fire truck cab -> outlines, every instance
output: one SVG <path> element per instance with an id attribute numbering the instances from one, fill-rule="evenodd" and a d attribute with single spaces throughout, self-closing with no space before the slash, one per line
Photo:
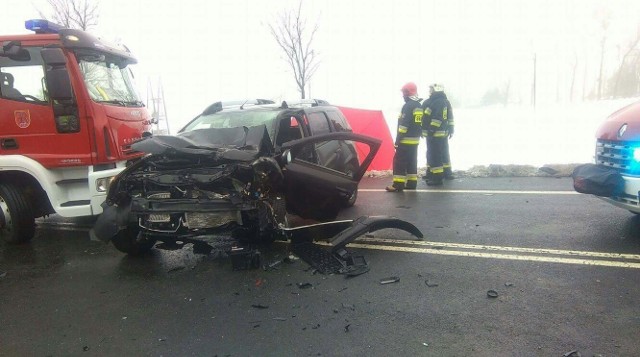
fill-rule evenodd
<path id="1" fill-rule="evenodd" d="M 5 242 L 16 243 L 28 241 L 35 233 L 35 218 L 55 214 L 65 217 L 100 215 L 110 180 L 126 166 L 127 162 L 138 158 L 141 154 L 131 149 L 131 144 L 142 137 L 150 134 L 152 120 L 135 89 L 131 67 L 137 62 L 128 49 L 110 44 L 84 31 L 63 28 L 46 20 L 29 20 L 24 24 L 34 34 L 14 35 L 0 35 L 0 235 Z"/>

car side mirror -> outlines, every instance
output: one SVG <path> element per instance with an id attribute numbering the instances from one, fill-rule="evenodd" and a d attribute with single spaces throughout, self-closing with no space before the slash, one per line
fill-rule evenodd
<path id="1" fill-rule="evenodd" d="M 46 48 L 41 50 L 42 57 L 44 62 L 47 66 L 46 73 L 46 82 L 48 93 L 50 98 L 56 101 L 67 101 L 73 99 L 73 92 L 68 70 L 66 67 L 66 58 L 60 48 Z"/>
<path id="2" fill-rule="evenodd" d="M 292 159 L 291 149 L 287 149 L 283 151 L 280 157 L 280 161 L 283 166 L 288 164 L 291 163 Z"/>
<path id="3" fill-rule="evenodd" d="M 12 60 L 19 61 L 27 61 L 31 60 L 30 54 L 26 49 L 22 47 L 20 41 L 5 41 L 0 48 L 0 57 L 6 57 Z"/>

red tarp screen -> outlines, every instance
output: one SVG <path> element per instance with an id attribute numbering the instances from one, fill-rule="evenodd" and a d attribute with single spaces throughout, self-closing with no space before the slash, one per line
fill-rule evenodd
<path id="1" fill-rule="evenodd" d="M 393 157 L 395 152 L 393 140 L 383 114 L 380 110 L 368 110 L 344 107 L 337 107 L 341 110 L 352 128 L 353 132 L 377 138 L 382 140 L 381 147 L 367 170 L 392 170 Z M 359 153 L 360 159 L 364 159 L 368 153 L 367 146 L 359 143 L 357 147 Z"/>

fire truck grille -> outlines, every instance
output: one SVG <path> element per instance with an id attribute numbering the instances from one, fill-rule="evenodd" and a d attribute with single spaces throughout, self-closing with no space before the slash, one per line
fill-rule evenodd
<path id="1" fill-rule="evenodd" d="M 616 169 L 619 173 L 630 176 L 640 176 L 640 163 L 634 159 L 634 150 L 640 148 L 640 142 L 625 142 L 602 140 L 598 140 L 596 146 L 596 164 L 605 166 Z"/>

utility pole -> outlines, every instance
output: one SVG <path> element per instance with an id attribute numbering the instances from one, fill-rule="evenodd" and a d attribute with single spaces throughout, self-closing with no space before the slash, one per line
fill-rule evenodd
<path id="1" fill-rule="evenodd" d="M 154 91 L 151 79 L 148 79 L 147 90 L 147 100 L 146 107 L 151 109 L 153 121 L 152 128 L 152 133 L 155 134 L 168 135 L 170 132 L 164 97 L 164 92 L 160 76 L 158 77 L 156 90 Z"/>

